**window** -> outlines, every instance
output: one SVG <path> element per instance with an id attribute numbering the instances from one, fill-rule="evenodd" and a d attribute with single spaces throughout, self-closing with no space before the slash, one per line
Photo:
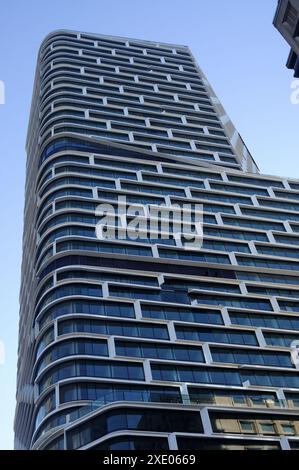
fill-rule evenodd
<path id="1" fill-rule="evenodd" d="M 275 283 L 282 284 L 299 285 L 299 278 L 292 276 L 280 275 L 260 273 L 246 272 L 238 272 L 236 273 L 237 279 L 243 280 L 247 280 L 261 282 Z"/>
<path id="2" fill-rule="evenodd" d="M 100 169 L 92 167 L 85 167 L 79 166 L 70 165 L 66 166 L 60 166 L 56 167 L 55 172 L 57 174 L 64 173 L 77 173 L 84 174 L 101 177 L 105 177 L 115 179 L 119 178 L 136 180 L 137 178 L 136 174 L 119 170 L 119 171 L 115 170 L 103 169 L 105 168 Z"/>
<path id="3" fill-rule="evenodd" d="M 60 214 L 53 217 L 45 224 L 42 227 L 40 231 L 40 235 L 43 235 L 44 232 L 50 228 L 56 225 L 72 222 L 76 222 L 94 225 L 100 220 L 93 215 L 89 214 L 85 214 L 74 212 L 70 212 L 68 213 Z M 58 209 L 63 207 L 59 202 Z M 80 202 L 76 202 L 78 203 L 80 209 Z M 84 229 L 88 230 L 88 226 Z M 93 229 L 94 231 L 94 226 Z"/>
<path id="4" fill-rule="evenodd" d="M 127 409 L 127 410 L 118 409 L 118 410 L 108 412 L 97 417 L 70 430 L 67 434 L 68 449 L 76 449 L 93 441 L 110 432 L 121 430 L 133 430 L 171 433 L 172 432 L 196 432 L 201 433 L 203 430 L 199 411 L 195 412 L 166 410 Z"/>
<path id="5" fill-rule="evenodd" d="M 249 408 L 250 407 L 260 407 L 267 408 L 270 402 L 272 407 L 276 406 L 280 406 L 276 396 L 274 393 L 252 392 L 247 391 L 245 392 L 215 388 L 215 389 L 188 387 L 189 391 L 190 400 L 192 403 L 206 405 L 210 404 L 233 407 L 232 406 Z"/>
<path id="6" fill-rule="evenodd" d="M 56 140 L 46 147 L 42 154 L 40 164 L 46 159 L 53 154 L 63 150 L 72 150 L 95 153 L 102 153 L 105 155 L 110 155 L 114 156 L 134 158 L 135 157 L 140 157 L 141 153 L 135 152 L 133 150 L 117 149 L 114 147 L 109 146 L 109 144 L 99 143 L 92 143 L 92 144 L 79 140 L 72 138 L 61 138 Z M 99 101 L 98 99 L 94 101 L 99 105 Z M 84 97 L 84 101 L 88 98 Z M 73 103 L 70 104 L 73 106 Z M 141 156 L 144 158 L 144 155 Z M 74 98 L 72 95 L 72 99 Z"/>
<path id="7" fill-rule="evenodd" d="M 226 216 L 222 217 L 224 224 L 228 225 L 232 225 L 242 227 L 246 227 L 255 229 L 266 230 L 275 230 L 284 232 L 286 231 L 284 225 L 276 222 L 262 221 L 244 218 L 237 218 L 225 217 Z"/>
<path id="8" fill-rule="evenodd" d="M 250 253 L 250 250 L 248 245 L 244 243 L 223 242 L 214 240 L 206 239 L 203 242 L 202 247 L 203 249 L 219 251 L 232 252 L 241 252 Z"/>
<path id="9" fill-rule="evenodd" d="M 248 284 L 247 288 L 248 292 L 252 293 L 256 293 L 258 294 L 274 296 L 283 297 L 292 297 L 299 298 L 299 291 L 294 289 L 275 288 L 271 288 L 256 286 L 249 286 Z M 293 305 L 295 306 L 295 302 Z"/>
<path id="10" fill-rule="evenodd" d="M 236 312 L 230 312 L 230 316 L 231 320 L 234 325 L 246 325 L 250 326 L 272 328 L 276 329 L 289 330 L 295 330 L 299 331 L 299 317 L 294 316 L 290 315 L 266 315 Z M 266 337 L 269 338 L 269 336 Z M 271 341 L 271 339 L 268 340 Z"/>
<path id="11" fill-rule="evenodd" d="M 264 332 L 264 337 L 266 341 L 267 345 L 283 347 L 290 347 L 290 346 L 293 341 L 297 341 L 299 340 L 299 336 L 297 335 L 291 334 L 277 333 L 268 333 Z M 289 330 L 291 326 L 289 323 Z M 298 321 L 298 326 L 299 324 L 299 319 Z"/>
<path id="12" fill-rule="evenodd" d="M 239 386 L 248 380 L 251 386 L 257 386 L 294 388 L 299 389 L 299 378 L 296 371 L 292 372 L 273 372 L 269 370 L 265 371 L 244 369 L 239 370 L 226 368 L 224 373 L 223 368 L 220 369 L 216 368 L 182 366 L 177 367 L 164 365 L 155 363 L 151 365 L 154 380 L 158 380 L 180 382 L 188 382 L 209 384 Z"/>
<path id="13" fill-rule="evenodd" d="M 160 290 L 148 289 L 148 290 L 140 288 L 133 289 L 128 287 L 124 288 L 112 286 L 109 289 L 111 296 L 123 297 L 127 297 L 135 299 L 152 300 L 167 302 L 172 303 L 190 303 L 190 300 L 188 296 L 187 289 L 177 289 L 170 286 L 166 286 L 162 285 L 162 289 Z"/>
<path id="14" fill-rule="evenodd" d="M 52 158 L 49 163 L 48 163 L 44 166 L 42 172 L 40 173 L 39 180 L 41 177 L 45 172 L 46 171 L 50 169 L 55 165 L 59 163 L 66 162 L 73 162 L 80 163 L 89 164 L 89 157 L 85 156 L 81 156 L 69 154 L 69 155 L 65 154 L 65 155 L 58 156 Z M 64 114 L 66 113 L 65 109 L 62 113 Z M 73 110 L 69 112 L 74 112 Z M 62 112 L 57 112 L 57 113 L 61 113 Z"/>
<path id="15" fill-rule="evenodd" d="M 183 346 L 169 344 L 165 345 L 158 343 L 134 342 L 116 341 L 115 344 L 116 350 L 116 354 L 121 356 L 150 358 L 180 361 L 205 362 L 201 348 L 182 345 Z"/>
<path id="16" fill-rule="evenodd" d="M 222 316 L 220 311 L 190 308 L 158 306 L 147 304 L 141 304 L 142 312 L 142 316 L 145 318 L 152 318 L 168 320 L 174 320 L 186 322 L 204 323 L 211 324 L 223 324 Z"/>
<path id="17" fill-rule="evenodd" d="M 249 415 L 245 413 L 234 413 L 210 411 L 210 415 L 213 431 L 219 433 L 230 433 L 238 434 L 249 433 L 279 436 L 284 433 L 282 428 L 286 425 L 285 430 L 292 432 L 292 429 L 297 435 L 296 428 L 298 424 L 298 419 L 295 415 L 291 416 L 260 413 L 252 413 L 249 421 L 248 417 Z"/>
<path id="18" fill-rule="evenodd" d="M 295 435 L 296 433 L 294 425 L 290 424 L 281 424 L 281 428 L 283 433 L 287 435 Z"/>
<path id="19" fill-rule="evenodd" d="M 36 357 L 40 355 L 43 350 L 54 340 L 54 328 L 52 327 L 45 332 L 38 342 L 38 345 L 36 353 Z"/>
<path id="20" fill-rule="evenodd" d="M 121 187 L 126 190 L 142 192 L 147 193 L 161 194 L 166 195 L 170 195 L 185 196 L 185 191 L 182 189 L 175 188 L 169 187 L 165 188 L 164 186 L 153 186 L 147 185 L 126 183 L 122 182 Z"/>
<path id="21" fill-rule="evenodd" d="M 134 318 L 135 316 L 133 304 L 127 303 L 90 300 L 86 301 L 78 300 L 71 300 L 69 301 L 61 302 L 50 308 L 43 314 L 39 320 L 40 328 L 52 320 L 61 316 L 75 313 L 96 315 L 103 316 Z"/>
<path id="22" fill-rule="evenodd" d="M 105 440 L 104 442 L 93 447 L 92 446 L 92 450 L 100 450 L 104 451 L 111 450 L 115 451 L 128 450 L 134 451 L 153 450 L 159 451 L 162 450 L 169 450 L 168 444 L 168 440 L 166 438 L 150 437 L 149 436 L 143 437 L 135 436 L 133 437 L 118 437 Z"/>
<path id="23" fill-rule="evenodd" d="M 58 252 L 77 250 L 83 250 L 100 252 L 111 253 L 120 253 L 129 255 L 131 254 L 139 256 L 152 256 L 152 252 L 151 248 L 147 247 L 114 243 L 95 243 L 79 241 L 71 241 L 67 242 L 62 242 L 58 243 L 56 248 Z"/>
<path id="24" fill-rule="evenodd" d="M 261 422 L 260 425 L 260 427 L 262 434 L 276 434 L 275 425 L 268 422 Z"/>
<path id="25" fill-rule="evenodd" d="M 299 238 L 297 237 L 285 235 L 275 235 L 274 237 L 277 243 L 285 244 L 298 245 L 299 245 Z"/>
<path id="26" fill-rule="evenodd" d="M 268 211 L 259 209 L 243 208 L 242 206 L 241 211 L 242 209 L 242 214 L 251 216 L 256 217 L 272 219 L 276 220 L 289 221 L 287 220 L 294 221 L 299 221 L 299 214 L 297 214 L 290 212 L 279 212 L 274 210 L 272 211 Z"/>
<path id="27" fill-rule="evenodd" d="M 79 400 L 100 400 L 106 403 L 110 403 L 114 401 L 131 401 L 154 402 L 160 402 L 181 403 L 182 401 L 180 390 L 176 387 L 172 387 L 142 386 L 134 384 L 133 386 L 126 384 L 116 384 L 94 383 L 89 381 L 87 382 L 72 383 L 60 386 L 60 399 L 62 403 Z"/>
<path id="28" fill-rule="evenodd" d="M 71 283 L 73 284 L 66 284 L 55 288 L 50 291 L 46 294 L 44 296 L 39 304 L 38 312 L 46 305 L 60 298 L 70 296 L 74 296 L 78 295 L 87 296 L 102 297 L 102 287 L 97 285 L 87 284 L 77 284 Z"/>
<path id="29" fill-rule="evenodd" d="M 197 179 L 192 182 L 196 183 L 201 179 L 207 179 L 222 180 L 222 176 L 221 173 L 214 173 L 208 172 L 196 171 L 189 169 L 185 169 L 174 167 L 170 167 L 163 165 L 163 172 L 165 173 L 190 177 Z M 190 181 L 191 183 L 191 180 L 187 180 Z"/>
<path id="30" fill-rule="evenodd" d="M 192 193 L 192 197 L 202 199 L 206 199 L 212 201 L 216 201 L 226 203 L 237 204 L 237 203 L 249 205 L 252 205 L 253 203 L 251 199 L 247 197 L 239 196 L 227 195 L 219 193 L 209 192 L 204 192 L 192 190 L 191 193 Z"/>
<path id="31" fill-rule="evenodd" d="M 68 226 L 63 228 L 57 229 L 51 232 L 51 234 L 47 236 L 42 240 L 36 253 L 36 260 L 38 258 L 44 248 L 54 241 L 59 238 L 71 236 L 76 236 L 92 238 L 96 237 L 95 229 L 90 227 L 74 226 Z"/>
<path id="32" fill-rule="evenodd" d="M 149 129 L 144 125 L 139 127 L 128 124 L 123 124 L 113 123 L 112 121 L 112 127 L 113 129 L 117 129 L 124 130 L 128 132 L 136 132 L 148 135 L 155 135 L 161 137 L 168 137 L 167 132 L 160 130 Z"/>
<path id="33" fill-rule="evenodd" d="M 204 235 L 212 236 L 217 237 L 237 239 L 244 240 L 255 240 L 267 242 L 269 240 L 268 239 L 267 235 L 261 232 L 246 231 L 232 230 L 227 229 L 223 228 L 218 228 L 204 226 Z M 299 240 L 298 243 L 299 245 Z"/>
<path id="34" fill-rule="evenodd" d="M 293 366 L 290 355 L 289 353 L 278 352 L 272 351 L 271 352 L 267 351 L 252 350 L 242 349 L 235 349 L 231 348 L 227 349 L 215 348 L 211 348 L 213 360 L 217 362 L 245 364 L 259 365 L 281 367 L 288 367 L 292 368 Z"/>
<path id="35" fill-rule="evenodd" d="M 54 410 L 56 406 L 55 397 L 55 392 L 53 391 L 48 394 L 37 407 L 37 411 L 35 419 L 35 430 L 45 416 L 49 413 Z"/>
<path id="36" fill-rule="evenodd" d="M 233 206 L 216 204 L 210 204 L 204 203 L 203 208 L 203 210 L 207 212 L 218 213 L 222 213 L 235 214 L 235 210 Z"/>
<path id="37" fill-rule="evenodd" d="M 70 320 L 64 320 L 59 322 L 58 327 L 58 331 L 59 335 L 66 334 L 73 332 L 81 332 L 99 334 L 120 336 L 137 337 L 166 340 L 169 340 L 168 330 L 166 325 L 153 324 L 144 322 L 108 321 L 103 319 L 101 320 L 87 319 L 74 319 Z"/>
<path id="38" fill-rule="evenodd" d="M 165 258 L 178 259 L 189 261 L 200 261 L 205 263 L 230 264 L 229 256 L 220 254 L 215 254 L 202 252 L 198 255 L 195 251 L 179 250 L 168 250 L 163 248 L 159 248 L 159 254 L 161 258 Z"/>
<path id="39" fill-rule="evenodd" d="M 145 181 L 149 181 L 157 183 L 173 185 L 178 186 L 182 186 L 186 187 L 191 186 L 200 187 L 204 187 L 204 185 L 202 181 L 189 180 L 183 179 L 179 179 L 159 176 L 159 177 L 152 175 L 145 175 L 147 174 L 143 175 L 143 180 Z"/>
<path id="40" fill-rule="evenodd" d="M 287 301 L 279 300 L 279 306 L 282 311 L 293 312 L 298 312 L 299 310 L 299 302 L 291 301 Z"/>
<path id="41" fill-rule="evenodd" d="M 148 205 L 147 204 L 165 205 L 165 201 L 164 198 L 153 197 L 149 196 L 138 196 L 133 194 L 127 193 L 125 194 L 127 202 L 128 203 L 132 203 Z M 99 189 L 98 194 L 99 199 L 106 199 L 117 200 L 118 198 L 118 194 L 114 192 L 102 191 L 104 190 L 100 190 Z"/>
<path id="42" fill-rule="evenodd" d="M 254 422 L 252 421 L 240 421 L 240 424 L 241 432 L 245 434 L 251 434 L 255 433 L 255 429 Z"/>
<path id="43" fill-rule="evenodd" d="M 225 439 L 198 438 L 194 438 L 177 437 L 178 446 L 179 450 L 187 451 L 202 450 L 281 450 L 279 443 L 272 441 L 251 440 L 237 439 Z"/>
<path id="44" fill-rule="evenodd" d="M 226 369 L 225 374 L 222 369 L 214 368 L 193 367 L 183 366 L 177 367 L 153 363 L 151 366 L 154 381 L 155 380 L 182 382 L 186 382 L 210 384 L 227 385 L 241 385 L 241 380 L 238 372 L 234 370 L 230 370 Z"/>
<path id="45" fill-rule="evenodd" d="M 245 184 L 263 186 L 267 187 L 271 186 L 275 187 L 284 188 L 284 186 L 282 182 L 277 180 L 271 180 L 259 178 L 250 178 L 241 176 L 229 175 L 228 176 L 229 181 L 233 181 Z"/>
<path id="46" fill-rule="evenodd" d="M 278 201 L 274 199 L 261 199 L 259 198 L 258 200 L 260 205 L 263 206 L 277 208 L 286 209 L 299 212 L 298 211 L 299 209 L 299 204 L 289 202 L 279 201 Z"/>
<path id="47" fill-rule="evenodd" d="M 53 440 L 45 447 L 44 446 L 44 450 L 64 450 L 64 435 Z"/>
<path id="48" fill-rule="evenodd" d="M 62 189 L 58 190 L 52 192 L 47 198 L 43 199 L 43 202 L 40 208 L 40 210 L 42 209 L 48 204 L 56 199 L 60 197 L 69 196 L 77 196 L 87 198 L 92 198 L 92 190 L 80 188 L 72 187 Z"/>
<path id="49" fill-rule="evenodd" d="M 57 279 L 62 280 L 72 278 L 96 279 L 103 282 L 106 281 L 129 284 L 145 285 L 154 286 L 158 287 L 158 281 L 157 277 L 147 276 L 142 276 L 126 274 L 120 274 L 112 272 L 104 272 L 80 270 L 73 269 L 71 270 L 67 270 L 57 273 Z"/>
<path id="50" fill-rule="evenodd" d="M 292 29 L 295 27 L 297 19 L 297 11 L 289 1 L 288 3 L 285 12 L 284 19 L 283 17 L 283 22 L 286 22 Z"/>
<path id="51" fill-rule="evenodd" d="M 132 362 L 128 363 L 113 361 L 94 361 L 87 359 L 89 360 L 83 361 L 82 360 L 65 362 L 55 366 L 43 375 L 39 382 L 39 390 L 41 394 L 49 386 L 59 381 L 72 377 L 77 377 L 81 376 L 123 379 L 132 380 L 137 380 L 144 381 L 144 376 L 142 364 Z"/>
<path id="52" fill-rule="evenodd" d="M 228 148 L 215 145 L 205 145 L 196 143 L 196 148 L 200 150 L 215 152 L 223 153 L 225 154 L 234 155 L 234 154 L 231 149 Z M 205 141 L 207 140 L 205 136 Z"/>
<path id="53" fill-rule="evenodd" d="M 103 356 L 108 356 L 108 349 L 106 341 L 97 340 L 81 339 L 74 340 L 69 340 L 60 342 L 53 345 L 42 357 L 39 361 L 38 366 L 36 371 L 36 375 L 45 367 L 51 363 L 61 358 L 73 355 L 80 355 Z"/>
<path id="54" fill-rule="evenodd" d="M 299 258 L 299 254 L 298 249 L 292 248 L 279 248 L 281 247 L 260 245 L 256 246 L 258 253 L 275 256 L 295 258 Z"/>
<path id="55" fill-rule="evenodd" d="M 281 191 L 275 190 L 274 192 L 277 197 L 282 198 L 297 200 L 299 200 L 299 194 L 296 192 L 291 190 L 287 190 Z M 298 187 L 294 189 L 299 189 L 299 185 L 295 185 Z M 292 186 L 292 184 L 289 185 Z"/>
<path id="56" fill-rule="evenodd" d="M 265 299 L 257 298 L 244 297 L 240 296 L 239 297 L 233 296 L 223 296 L 216 294 L 211 295 L 203 293 L 190 293 L 190 297 L 196 299 L 199 304 L 203 304 L 221 306 L 231 307 L 236 308 L 253 309 L 269 311 L 273 311 L 270 301 Z M 216 284 L 215 289 L 216 291 Z"/>
<path id="57" fill-rule="evenodd" d="M 299 408 L 299 398 L 298 394 L 288 393 L 286 393 L 286 398 L 288 402 L 288 406 L 291 408 Z"/>
<path id="58" fill-rule="evenodd" d="M 114 160 L 110 159 L 98 158 L 96 156 L 95 161 L 95 165 L 100 165 L 101 167 L 106 166 L 119 168 L 119 169 L 123 168 L 135 170 L 135 171 L 142 170 L 153 172 L 157 172 L 157 170 L 156 166 L 152 165 L 146 165 L 136 162 L 136 163 L 124 161 Z"/>
<path id="59" fill-rule="evenodd" d="M 277 260 L 273 260 L 269 258 L 261 258 L 263 257 L 258 258 L 250 256 L 244 257 L 237 255 L 236 257 L 239 265 L 244 266 L 253 266 L 269 268 L 274 269 L 299 271 L 299 266 L 298 262 L 294 261 L 284 261 L 283 259 Z"/>
<path id="60" fill-rule="evenodd" d="M 216 190 L 229 192 L 242 194 L 249 195 L 254 195 L 269 196 L 267 189 L 263 189 L 258 187 L 257 188 L 242 186 L 238 186 L 231 184 L 218 183 L 210 182 L 210 185 L 211 189 L 216 189 Z"/>
<path id="61" fill-rule="evenodd" d="M 223 343 L 234 344 L 257 345 L 257 341 L 254 333 L 240 330 L 230 330 L 221 328 L 217 329 L 209 328 L 204 328 L 188 327 L 176 325 L 175 328 L 178 339 L 193 341 L 208 342 Z"/>
<path id="62" fill-rule="evenodd" d="M 159 152 L 163 154 L 173 155 L 186 157 L 191 159 L 192 160 L 201 162 L 202 160 L 207 161 L 215 161 L 215 158 L 213 154 L 204 154 L 202 153 L 183 150 L 176 150 L 159 146 L 157 146 L 158 153 Z"/>
<path id="63" fill-rule="evenodd" d="M 246 372 L 242 370 L 242 383 L 248 380 L 251 385 L 266 386 L 282 387 L 291 388 L 299 388 L 299 378 L 295 375 L 297 374 L 281 372 L 261 371 L 254 371 Z"/>
<path id="64" fill-rule="evenodd" d="M 60 177 L 49 183 L 45 186 L 43 188 L 40 192 L 40 197 L 46 194 L 50 190 L 59 186 L 66 186 L 73 185 L 86 186 L 97 187 L 97 186 L 109 188 L 115 188 L 115 185 L 114 181 L 101 179 L 91 179 L 79 177 L 74 177 L 70 176 L 68 177 Z"/>

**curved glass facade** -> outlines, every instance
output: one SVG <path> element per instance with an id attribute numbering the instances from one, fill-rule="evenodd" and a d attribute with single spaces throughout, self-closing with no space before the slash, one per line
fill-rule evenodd
<path id="1" fill-rule="evenodd" d="M 27 143 L 27 172 L 21 298 L 18 379 L 14 445 L 19 449 L 91 449 L 122 450 L 281 449 L 295 448 L 299 433 L 299 382 L 298 365 L 294 359 L 294 342 L 299 340 L 299 276 L 298 259 L 299 183 L 293 180 L 259 174 L 255 163 L 187 47 L 183 46 L 57 30 L 47 37 L 40 48 Z M 149 238 L 147 231 L 152 226 L 148 216 L 152 206 L 177 208 L 173 217 L 162 217 Z M 139 207 L 140 236 L 134 239 L 120 230 L 124 225 L 124 213 L 133 224 L 136 213 L 130 212 L 132 203 Z M 197 204 L 203 211 L 203 244 L 195 249 L 188 246 L 190 236 L 197 226 Z M 115 217 L 107 225 L 115 230 L 115 237 L 100 237 L 97 229 L 103 215 Z M 181 237 L 176 214 L 187 204 L 190 216 Z"/>

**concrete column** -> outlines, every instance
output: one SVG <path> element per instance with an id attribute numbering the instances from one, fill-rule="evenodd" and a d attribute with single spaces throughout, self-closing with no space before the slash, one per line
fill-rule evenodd
<path id="1" fill-rule="evenodd" d="M 168 445 L 170 450 L 178 450 L 178 448 L 176 436 L 174 433 L 171 433 L 168 437 Z"/>

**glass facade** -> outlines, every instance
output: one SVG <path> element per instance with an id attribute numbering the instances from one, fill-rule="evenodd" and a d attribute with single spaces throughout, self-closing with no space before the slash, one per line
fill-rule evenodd
<path id="1" fill-rule="evenodd" d="M 260 174 L 244 143 L 238 135 L 188 48 L 184 46 L 64 31 L 50 33 L 40 48 L 27 144 L 28 152 L 21 299 L 17 401 L 15 425 L 15 446 L 19 449 L 95 449 L 118 450 L 285 449 L 296 448 L 299 437 L 299 373 L 291 351 L 299 337 L 299 267 L 298 260 L 299 182 Z M 101 203 L 116 213 L 112 227 L 121 228 L 123 212 L 118 205 L 118 197 L 126 198 L 122 208 L 134 203 L 142 207 L 144 218 L 151 205 L 203 204 L 203 247 L 194 250 L 186 247 L 187 237 L 178 238 L 175 218 L 168 220 L 168 239 L 157 232 L 155 237 L 142 236 L 135 240 L 117 235 L 114 239 L 98 240 L 95 229 L 101 218 L 97 208 Z M 193 205 L 187 232 L 195 228 L 196 219 Z"/>

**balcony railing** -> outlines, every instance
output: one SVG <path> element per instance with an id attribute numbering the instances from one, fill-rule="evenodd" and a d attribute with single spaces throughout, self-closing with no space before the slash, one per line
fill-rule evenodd
<path id="1" fill-rule="evenodd" d="M 67 421 L 69 423 L 73 422 L 88 414 L 93 412 L 106 405 L 116 402 L 133 402 L 163 404 L 176 404 L 186 406 L 198 406 L 202 407 L 209 406 L 214 406 L 240 408 L 264 408 L 277 410 L 278 409 L 299 409 L 299 402 L 296 407 L 296 404 L 287 400 L 258 397 L 254 398 L 244 396 L 242 401 L 236 397 L 223 396 L 213 397 L 194 397 L 187 395 L 169 396 L 156 394 L 152 395 L 148 393 L 144 392 L 137 393 L 133 391 L 131 393 L 127 392 L 122 392 L 112 393 L 105 395 L 99 400 L 92 401 L 87 405 L 69 414 Z"/>

